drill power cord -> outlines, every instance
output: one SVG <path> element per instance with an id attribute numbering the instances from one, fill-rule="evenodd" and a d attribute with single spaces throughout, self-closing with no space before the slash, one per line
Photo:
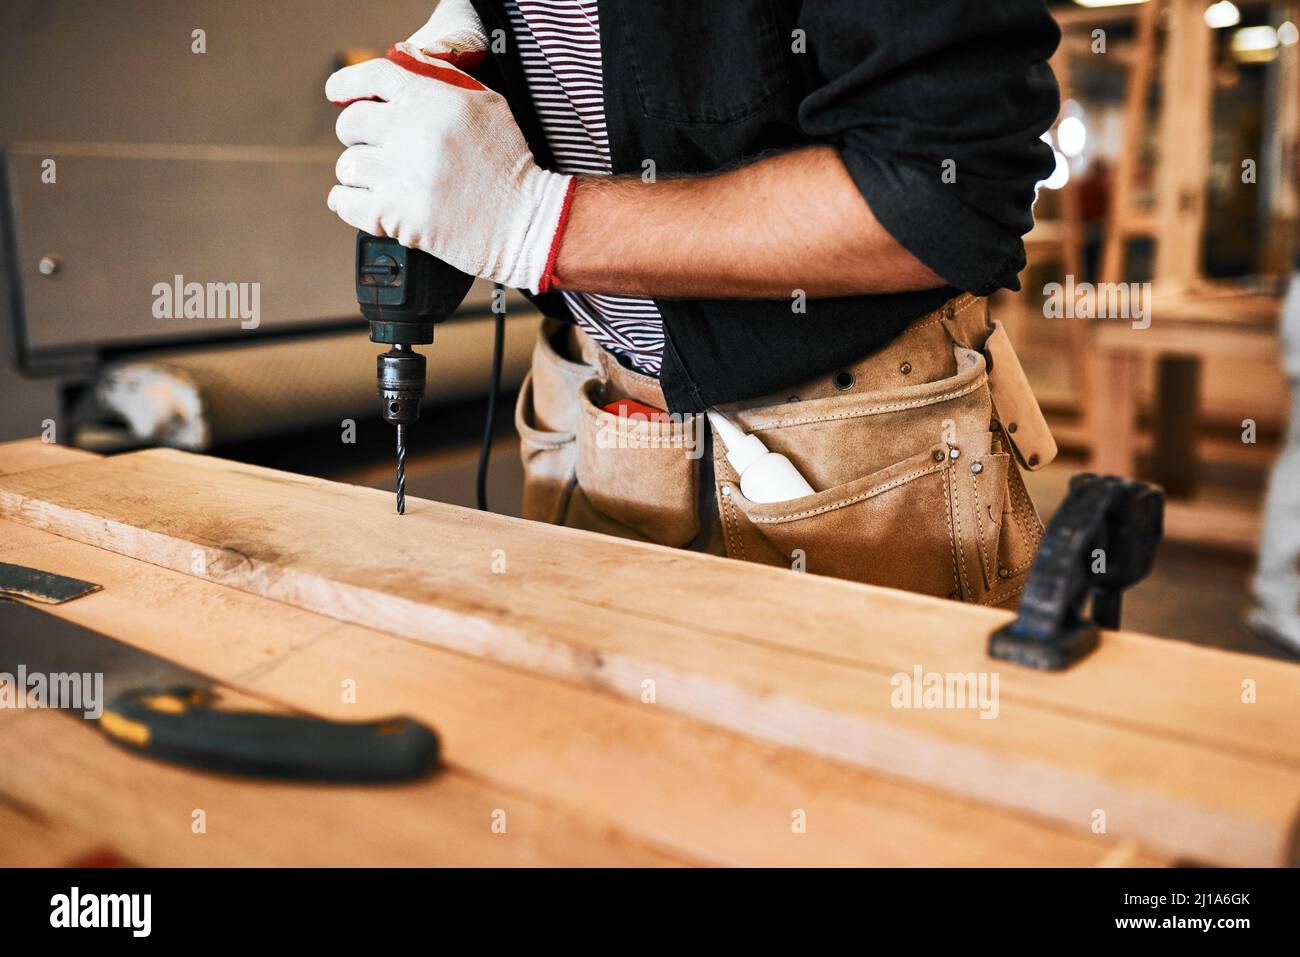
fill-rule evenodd
<path id="1" fill-rule="evenodd" d="M 482 442 L 477 468 L 476 483 L 477 509 L 489 512 L 486 489 L 491 447 L 495 431 L 497 399 L 502 375 L 506 311 L 504 287 L 499 283 L 494 283 L 494 317 L 495 321 L 493 353 L 490 388 Z"/>

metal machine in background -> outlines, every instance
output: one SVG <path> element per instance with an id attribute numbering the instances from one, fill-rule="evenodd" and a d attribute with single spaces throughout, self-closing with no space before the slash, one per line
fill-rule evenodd
<path id="1" fill-rule="evenodd" d="M 58 4 L 18 2 L 0 5 L 0 82 L 11 95 L 0 100 L 0 440 L 35 435 L 54 423 L 59 441 L 70 441 L 77 429 L 110 423 L 125 441 L 199 449 L 374 415 L 373 355 L 358 319 L 352 272 L 355 235 L 324 206 L 339 148 L 333 133 L 337 110 L 322 96 L 325 78 L 360 43 L 380 50 L 428 18 L 429 0 L 395 0 L 378 10 L 336 0 L 178 2 L 161 5 L 75 1 Z M 429 371 L 428 400 L 463 400 L 487 393 L 492 342 L 491 286 L 480 282 L 444 328 Z M 508 385 L 522 378 L 532 341 L 534 311 L 513 296 L 503 376 Z M 67 69 L 69 51 L 83 49 L 88 36 L 114 57 L 80 58 L 77 70 Z"/>

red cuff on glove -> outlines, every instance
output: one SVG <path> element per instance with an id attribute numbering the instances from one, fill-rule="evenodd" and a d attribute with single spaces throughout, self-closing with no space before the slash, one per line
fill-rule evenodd
<path id="1" fill-rule="evenodd" d="M 571 208 L 577 181 L 576 177 L 571 179 L 568 184 L 560 216 L 557 223 L 556 231 L 553 238 L 544 271 L 539 283 L 538 293 L 543 294 L 552 291 L 555 279 L 555 268 Z"/>
<path id="2" fill-rule="evenodd" d="M 459 70 L 475 67 L 486 59 L 486 51 L 469 51 L 461 53 L 433 54 L 432 58 L 442 60 L 457 68 L 453 70 L 443 69 L 424 62 L 398 49 L 394 44 L 386 53 L 386 59 L 411 73 L 445 82 L 451 85 L 473 91 L 482 91 L 488 89 L 472 77 Z M 385 102 L 380 96 L 369 96 L 343 101 L 331 101 L 335 106 L 344 107 L 363 100 Z"/>
<path id="3" fill-rule="evenodd" d="M 458 87 L 475 91 L 482 91 L 488 89 L 472 77 L 459 71 L 464 68 L 471 68 L 481 63 L 486 55 L 486 51 L 472 51 L 464 53 L 432 54 L 432 58 L 445 61 L 458 69 L 448 70 L 437 67 L 416 58 L 398 49 L 395 44 L 389 48 L 386 56 L 388 60 L 414 74 L 442 81 Z"/>

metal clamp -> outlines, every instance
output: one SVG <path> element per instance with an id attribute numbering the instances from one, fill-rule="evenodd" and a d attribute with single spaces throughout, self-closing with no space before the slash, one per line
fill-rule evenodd
<path id="1" fill-rule="evenodd" d="M 991 634 L 988 655 L 1042 670 L 1064 670 L 1097 648 L 1100 628 L 1119 628 L 1123 591 L 1148 576 L 1163 532 L 1164 491 L 1150 484 L 1085 473 L 1072 477 L 1068 495 L 1048 526 L 1029 575 L 1016 620 Z M 1091 598 L 1091 617 L 1083 616 Z"/>

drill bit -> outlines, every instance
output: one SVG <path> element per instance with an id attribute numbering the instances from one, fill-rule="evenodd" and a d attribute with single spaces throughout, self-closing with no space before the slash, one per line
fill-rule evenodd
<path id="1" fill-rule="evenodd" d="M 399 423 L 396 427 L 397 442 L 396 459 L 396 505 L 398 514 L 405 514 L 405 490 L 406 426 Z"/>
<path id="2" fill-rule="evenodd" d="M 405 466 L 407 446 L 407 426 L 418 420 L 420 402 L 424 394 L 426 360 L 408 344 L 398 343 L 377 358 L 377 383 L 384 419 L 396 427 L 397 476 L 396 491 L 397 514 L 405 514 Z"/>

